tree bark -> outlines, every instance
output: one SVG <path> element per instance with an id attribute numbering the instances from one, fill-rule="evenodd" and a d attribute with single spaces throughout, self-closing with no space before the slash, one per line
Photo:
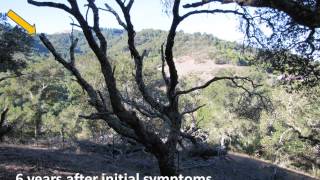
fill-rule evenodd
<path id="1" fill-rule="evenodd" d="M 43 114 L 42 110 L 38 109 L 34 117 L 34 136 L 37 141 L 38 139 L 39 138 L 41 134 L 42 120 L 42 112 Z"/>
<path id="2" fill-rule="evenodd" d="M 4 138 L 4 136 L 10 132 L 13 128 L 11 125 L 6 125 L 4 124 L 6 120 L 7 116 L 7 114 L 9 110 L 8 108 L 5 108 L 3 112 L 1 113 L 0 118 L 0 142 L 3 142 Z"/>
<path id="3" fill-rule="evenodd" d="M 175 163 L 175 152 L 169 152 L 169 153 L 156 156 L 158 163 L 159 168 L 160 170 L 160 174 L 163 176 L 178 176 L 177 171 Z"/>

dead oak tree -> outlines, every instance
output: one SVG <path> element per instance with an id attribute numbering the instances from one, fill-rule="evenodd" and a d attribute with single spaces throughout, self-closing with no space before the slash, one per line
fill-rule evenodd
<path id="1" fill-rule="evenodd" d="M 132 139 L 143 145 L 147 151 L 153 154 L 157 159 L 161 175 L 168 176 L 172 176 L 177 175 L 175 163 L 176 147 L 179 140 L 182 135 L 181 130 L 182 119 L 185 114 L 194 112 L 199 109 L 198 107 L 192 110 L 188 110 L 181 112 L 179 108 L 179 97 L 204 88 L 217 81 L 224 80 L 230 81 L 237 87 L 245 89 L 243 84 L 247 83 L 251 86 L 255 86 L 252 80 L 246 77 L 214 77 L 203 85 L 186 90 L 178 91 L 178 75 L 173 56 L 173 49 L 177 29 L 180 23 L 191 15 L 209 13 L 213 14 L 218 13 L 231 13 L 240 14 L 235 11 L 214 10 L 212 11 L 192 11 L 183 15 L 179 14 L 180 4 L 180 0 L 175 0 L 172 9 L 172 23 L 166 41 L 161 49 L 162 65 L 162 73 L 166 88 L 166 95 L 167 103 L 159 102 L 148 90 L 144 81 L 143 64 L 145 53 L 141 53 L 136 49 L 135 38 L 136 33 L 132 24 L 130 12 L 135 0 L 124 1 L 120 0 L 115 0 L 121 11 L 121 15 L 113 9 L 110 5 L 106 4 L 104 8 L 97 7 L 94 0 L 87 0 L 87 4 L 88 10 L 92 11 L 93 21 L 93 25 L 88 25 L 87 16 L 83 15 L 76 0 L 68 0 L 69 5 L 52 2 L 40 2 L 32 0 L 28 0 L 28 3 L 37 6 L 50 7 L 60 9 L 70 14 L 77 20 L 78 24 L 74 25 L 81 28 L 88 44 L 94 53 L 99 62 L 104 81 L 110 101 L 106 102 L 100 91 L 94 88 L 81 74 L 74 64 L 75 62 L 75 48 L 77 44 L 77 40 L 73 38 L 70 48 L 70 59 L 68 60 L 58 53 L 53 45 L 44 34 L 39 35 L 41 40 L 58 62 L 64 66 L 76 79 L 78 83 L 86 92 L 89 98 L 89 103 L 95 108 L 96 113 L 83 117 L 88 119 L 97 120 L 103 120 L 118 133 L 127 138 Z M 127 32 L 129 50 L 135 65 L 135 69 L 134 78 L 142 99 L 146 102 L 149 108 L 141 106 L 134 102 L 130 104 L 133 108 L 128 109 L 125 105 L 127 103 L 117 87 L 117 82 L 114 74 L 114 70 L 108 57 L 107 40 L 101 31 L 99 21 L 99 11 L 107 11 L 113 14 L 120 24 Z M 152 118 L 156 117 L 160 119 L 170 127 L 167 135 L 166 140 L 162 140 L 159 135 L 146 127 L 141 115 Z M 168 66 L 169 74 L 164 71 L 165 66 Z"/>

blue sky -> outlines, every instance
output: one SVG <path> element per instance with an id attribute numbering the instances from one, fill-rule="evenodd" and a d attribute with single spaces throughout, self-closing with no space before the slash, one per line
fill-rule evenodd
<path id="1" fill-rule="evenodd" d="M 71 29 L 70 24 L 70 15 L 61 10 L 43 7 L 36 7 L 28 4 L 26 0 L 0 0 L 0 12 L 6 13 L 8 10 L 12 9 L 30 23 L 32 24 L 36 24 L 37 32 L 43 32 L 51 34 L 53 33 L 69 31 Z M 239 21 L 232 15 L 196 15 L 191 17 L 181 24 L 179 29 L 189 33 L 198 32 L 204 32 L 212 34 L 222 39 L 233 41 L 240 41 L 243 37 L 242 33 L 240 33 L 238 29 Z M 169 30 L 171 18 L 164 13 L 160 0 L 136 0 L 131 13 L 134 26 L 137 31 L 144 29 L 150 29 L 148 28 L 156 29 Z M 113 16 L 105 12 L 101 12 L 101 21 L 100 23 L 101 27 L 120 28 Z M 104 2 L 108 2 L 113 7 L 117 10 L 117 5 L 111 0 L 97 0 L 97 4 L 102 8 Z M 79 0 L 79 5 L 80 3 L 82 8 L 86 0 Z M 55 0 L 55 2 L 67 3 L 67 0 Z"/>

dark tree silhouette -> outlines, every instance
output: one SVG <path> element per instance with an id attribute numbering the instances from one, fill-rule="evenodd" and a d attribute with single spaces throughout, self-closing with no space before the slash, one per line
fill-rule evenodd
<path id="1" fill-rule="evenodd" d="M 5 135 L 6 135 L 10 132 L 12 131 L 13 127 L 13 126 L 6 124 L 5 125 L 7 114 L 9 110 L 8 108 L 5 108 L 3 112 L 1 113 L 0 120 L 0 142 L 2 142 Z"/>
<path id="2" fill-rule="evenodd" d="M 91 10 L 93 19 L 93 25 L 88 24 L 87 15 L 83 15 L 76 0 L 68 0 L 69 5 L 52 2 L 42 2 L 31 0 L 27 2 L 36 6 L 50 7 L 60 9 L 70 14 L 76 19 L 78 24 L 72 23 L 73 25 L 81 28 L 88 44 L 94 53 L 100 65 L 101 72 L 104 78 L 104 82 L 106 87 L 106 92 L 101 92 L 95 89 L 81 74 L 75 65 L 75 50 L 78 40 L 71 36 L 70 57 L 71 58 L 67 59 L 57 52 L 55 48 L 47 38 L 45 34 L 40 34 L 40 39 L 55 58 L 60 63 L 76 78 L 78 83 L 86 92 L 89 98 L 89 103 L 95 108 L 96 113 L 81 117 L 93 120 L 103 120 L 118 133 L 127 138 L 132 139 L 143 145 L 146 149 L 146 151 L 151 153 L 157 158 L 161 174 L 167 176 L 172 176 L 177 175 L 175 161 L 177 143 L 181 137 L 189 137 L 188 135 L 181 133 L 181 127 L 184 114 L 195 112 L 199 107 L 182 111 L 179 107 L 179 97 L 207 87 L 211 84 L 218 81 L 225 80 L 229 81 L 237 87 L 247 91 L 245 85 L 249 88 L 256 87 L 255 83 L 247 77 L 214 77 L 203 85 L 186 90 L 178 90 L 179 79 L 173 56 L 173 50 L 177 28 L 181 22 L 190 16 L 203 13 L 238 13 L 234 11 L 217 10 L 211 11 L 192 11 L 183 15 L 179 12 L 181 0 L 175 0 L 172 7 L 172 23 L 165 42 L 161 48 L 162 66 L 162 73 L 166 88 L 165 98 L 165 102 L 159 101 L 151 94 L 144 81 L 143 65 L 146 52 L 139 52 L 136 47 L 135 40 L 136 33 L 132 24 L 130 12 L 135 0 L 124 1 L 120 0 L 114 0 L 120 8 L 122 15 L 115 11 L 110 5 L 105 4 L 105 8 L 97 7 L 94 0 L 87 0 L 88 13 Z M 144 105 L 137 103 L 138 99 L 126 100 L 117 87 L 117 81 L 114 74 L 114 68 L 111 64 L 108 54 L 107 47 L 107 40 L 102 33 L 100 28 L 99 19 L 99 11 L 107 11 L 113 14 L 120 24 L 127 32 L 129 50 L 135 65 L 135 71 L 134 76 L 136 84 L 140 93 L 140 99 L 143 99 Z M 155 118 L 160 120 L 169 127 L 165 129 L 167 133 L 165 138 L 161 138 L 158 133 L 146 127 L 146 120 Z M 165 66 L 168 66 L 169 74 L 164 71 Z M 108 94 L 107 98 L 102 94 Z M 130 105 L 129 109 L 125 104 Z"/>

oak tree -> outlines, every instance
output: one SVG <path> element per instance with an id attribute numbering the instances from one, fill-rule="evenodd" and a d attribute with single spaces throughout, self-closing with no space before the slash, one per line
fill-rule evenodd
<path id="1" fill-rule="evenodd" d="M 114 0 L 122 11 L 118 12 L 106 2 L 105 7 L 98 7 L 94 0 L 87 0 L 87 13 L 83 14 L 77 0 L 68 0 L 68 4 L 28 0 L 28 3 L 36 6 L 56 8 L 64 11 L 71 15 L 77 21 L 71 25 L 81 28 L 85 38 L 100 65 L 100 70 L 104 80 L 105 92 L 98 90 L 84 78 L 78 68 L 75 66 L 76 62 L 75 50 L 78 40 L 71 35 L 71 44 L 68 49 L 70 53 L 68 58 L 61 55 L 50 41 L 45 34 L 41 34 L 40 38 L 43 43 L 59 63 L 75 77 L 78 83 L 84 90 L 89 98 L 89 103 L 95 108 L 96 112 L 90 115 L 81 117 L 93 120 L 103 120 L 113 129 L 118 133 L 123 136 L 139 143 L 145 147 L 146 151 L 151 153 L 157 158 L 161 174 L 167 176 L 172 176 L 177 175 L 177 171 L 175 163 L 177 147 L 179 140 L 183 137 L 190 137 L 181 131 L 183 118 L 187 114 L 195 112 L 203 106 L 186 109 L 181 108 L 179 98 L 183 96 L 205 88 L 217 81 L 226 80 L 231 82 L 234 86 L 242 89 L 247 92 L 249 88 L 255 88 L 256 84 L 252 80 L 247 77 L 230 76 L 214 77 L 202 85 L 193 87 L 185 90 L 180 90 L 179 85 L 179 78 L 174 59 L 174 54 L 173 50 L 174 46 L 177 28 L 184 20 L 194 15 L 208 13 L 214 14 L 219 13 L 238 13 L 235 11 L 224 10 L 204 11 L 191 11 L 184 14 L 180 12 L 181 4 L 181 0 L 175 0 L 171 6 L 172 18 L 171 26 L 168 32 L 166 40 L 161 47 L 159 47 L 161 55 L 161 64 L 162 80 L 165 86 L 164 101 L 161 101 L 150 92 L 144 80 L 144 76 L 143 67 L 146 56 L 146 51 L 140 52 L 137 48 L 135 36 L 136 35 L 130 13 L 134 4 L 134 0 L 125 1 L 119 0 Z M 117 80 L 115 76 L 115 68 L 112 64 L 108 54 L 108 41 L 101 31 L 100 24 L 100 11 L 107 11 L 114 15 L 121 26 L 126 30 L 128 39 L 127 43 L 130 54 L 134 64 L 134 72 L 133 74 L 137 88 L 140 94 L 139 99 L 127 99 L 117 86 Z M 162 122 L 167 125 L 163 127 L 166 133 L 165 138 L 162 138 L 159 133 L 151 129 L 146 126 L 148 120 L 157 120 Z M 92 12 L 93 24 L 89 23 L 88 17 L 88 12 Z M 168 72 L 164 71 L 167 65 Z M 137 103 L 142 100 L 143 104 Z"/>

